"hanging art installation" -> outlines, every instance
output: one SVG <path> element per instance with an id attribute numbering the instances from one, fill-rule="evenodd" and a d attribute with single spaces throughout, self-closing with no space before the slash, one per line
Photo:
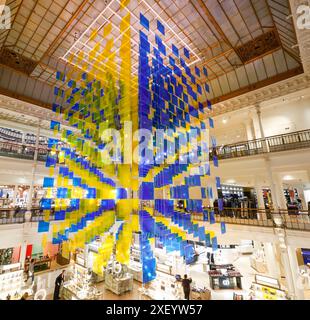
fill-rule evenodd
<path id="1" fill-rule="evenodd" d="M 214 232 L 194 221 L 192 213 L 201 214 L 205 222 L 215 223 L 214 212 L 208 208 L 213 198 L 212 186 L 220 186 L 220 179 L 211 174 L 208 151 L 216 147 L 216 139 L 209 135 L 214 125 L 204 110 L 211 110 L 211 103 L 205 98 L 209 90 L 208 84 L 202 84 L 208 70 L 195 64 L 196 55 L 184 42 L 144 1 L 140 1 L 145 10 L 138 15 L 131 10 L 130 2 L 125 0 L 113 0 L 81 36 L 64 56 L 68 69 L 56 72 L 57 84 L 54 90 L 55 99 L 53 110 L 63 121 L 51 121 L 50 126 L 54 133 L 54 138 L 48 140 L 50 151 L 46 161 L 50 174 L 44 178 L 45 197 L 41 200 L 45 219 L 39 223 L 38 231 L 42 234 L 42 245 L 47 245 L 48 233 L 52 227 L 52 243 L 61 244 L 64 257 L 92 242 L 99 236 L 104 236 L 104 241 L 95 256 L 92 270 L 100 275 L 111 259 L 128 266 L 133 232 L 139 232 L 144 284 L 156 278 L 156 262 L 153 251 L 156 238 L 160 241 L 168 252 L 177 251 L 187 259 L 190 254 L 187 241 L 189 235 L 217 251 L 217 238 Z M 213 155 L 212 159 L 214 168 L 218 167 L 218 159 Z M 51 209 L 57 223 L 50 224 Z M 114 234 L 110 232 L 117 221 L 119 226 Z M 184 204 L 183 209 L 178 209 L 177 204 L 181 199 Z M 222 223 L 221 228 L 223 234 L 227 230 Z"/>

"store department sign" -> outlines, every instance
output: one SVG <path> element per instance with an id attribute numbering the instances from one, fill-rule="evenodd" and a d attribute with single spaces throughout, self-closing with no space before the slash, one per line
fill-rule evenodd
<path id="1" fill-rule="evenodd" d="M 11 29 L 11 11 L 9 7 L 10 6 L 4 5 L 0 5 L 0 30 L 9 29 Z"/>
<path id="2" fill-rule="evenodd" d="M 308 5 L 299 5 L 296 10 L 297 20 L 296 19 L 297 28 L 301 30 L 306 29 L 310 29 L 310 6 Z"/>

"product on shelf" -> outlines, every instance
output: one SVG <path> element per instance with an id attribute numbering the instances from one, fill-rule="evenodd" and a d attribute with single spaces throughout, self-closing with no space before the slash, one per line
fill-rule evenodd
<path id="1" fill-rule="evenodd" d="M 184 296 L 181 281 L 177 280 L 175 276 L 170 275 L 157 271 L 157 275 L 156 279 L 149 283 L 147 287 L 139 289 L 142 296 L 146 296 L 154 300 L 182 300 Z"/>
<path id="2" fill-rule="evenodd" d="M 4 265 L 0 267 L 0 299 L 3 300 L 10 298 L 10 300 L 18 300 L 26 291 L 29 294 L 33 293 L 31 289 L 24 287 L 23 271 L 20 267 L 20 263 L 14 263 L 16 264 Z"/>
<path id="3" fill-rule="evenodd" d="M 255 275 L 255 282 L 253 282 L 251 288 L 252 296 L 254 300 L 287 300 L 287 296 L 286 291 L 281 289 L 281 286 L 278 280 L 273 278 L 260 275 Z"/>
<path id="4" fill-rule="evenodd" d="M 66 300 L 96 300 L 100 299 L 101 292 L 91 285 L 91 272 L 86 268 L 80 265 L 76 264 L 74 266 L 73 277 L 68 281 L 64 283 L 62 291 L 62 298 Z"/>

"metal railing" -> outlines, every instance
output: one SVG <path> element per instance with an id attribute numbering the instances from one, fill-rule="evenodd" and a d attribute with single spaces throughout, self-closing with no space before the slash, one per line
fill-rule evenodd
<path id="1" fill-rule="evenodd" d="M 34 158 L 35 150 L 35 146 L 31 145 L 24 145 L 19 143 L 15 143 L 4 141 L 0 141 L 0 156 L 10 157 L 15 158 L 31 160 L 35 159 Z M 46 161 L 46 160 L 49 150 L 47 147 L 40 146 L 38 149 L 38 160 L 41 161 Z"/>
<path id="2" fill-rule="evenodd" d="M 305 231 L 310 231 L 310 212 L 303 210 L 270 210 L 262 209 L 240 208 L 223 208 L 223 210 L 219 211 L 218 208 L 214 208 L 215 216 L 215 222 L 224 222 L 228 224 L 268 227 L 272 228 L 277 227 L 277 221 L 281 221 L 281 227 L 287 229 Z M 203 221 L 203 214 L 194 213 L 194 219 L 198 221 Z"/>
<path id="3" fill-rule="evenodd" d="M 264 139 L 259 139 L 241 142 L 236 143 L 222 146 L 216 148 L 216 153 L 219 159 L 227 159 L 248 156 L 257 155 L 266 153 L 271 152 L 275 152 L 292 150 L 306 148 L 310 148 L 310 129 L 307 130 L 299 131 L 291 133 L 268 137 Z"/>
<path id="4" fill-rule="evenodd" d="M 27 210 L 26 208 L 1 208 L 0 211 L 0 225 L 7 224 L 18 224 L 25 223 L 25 214 Z M 44 217 L 43 210 L 39 208 L 34 208 L 32 209 L 31 210 L 31 222 L 36 222 L 45 220 L 44 219 Z M 52 212 L 51 210 L 49 220 L 51 221 L 55 219 L 53 210 Z"/>
<path id="5" fill-rule="evenodd" d="M 210 157 L 216 154 L 219 160 L 228 159 L 262 154 L 270 152 L 275 152 L 292 150 L 306 148 L 310 148 L 310 129 L 281 135 L 268 137 L 264 139 L 259 139 L 235 143 L 218 147 L 210 153 Z M 0 156 L 10 157 L 24 159 L 33 160 L 35 151 L 35 146 L 31 145 L 28 145 L 6 141 L 0 141 Z M 47 146 L 40 146 L 38 149 L 38 161 L 45 161 L 50 150 Z"/>

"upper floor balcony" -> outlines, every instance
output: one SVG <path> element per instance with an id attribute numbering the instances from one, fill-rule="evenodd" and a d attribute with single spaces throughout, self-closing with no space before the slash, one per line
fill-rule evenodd
<path id="1" fill-rule="evenodd" d="M 231 144 L 218 147 L 215 151 L 217 155 L 219 160 L 236 158 L 248 156 L 259 155 L 274 152 L 286 151 L 306 148 L 310 148 L 310 129 L 298 131 L 291 133 L 267 137 L 264 139 L 258 139 Z"/>
<path id="2" fill-rule="evenodd" d="M 215 149 L 210 155 L 212 158 L 212 154 L 216 153 L 219 160 L 229 159 L 264 154 L 274 152 L 286 151 L 306 148 L 310 148 L 310 129 L 299 131 L 291 133 L 267 137 L 264 139 L 258 139 L 220 146 Z M 23 144 L 19 142 L 13 142 L 2 139 L 0 142 L 0 156 L 10 157 L 15 158 L 33 160 L 36 147 L 32 144 Z M 45 161 L 48 153 L 50 151 L 47 145 L 39 145 L 38 150 L 38 161 Z"/>

